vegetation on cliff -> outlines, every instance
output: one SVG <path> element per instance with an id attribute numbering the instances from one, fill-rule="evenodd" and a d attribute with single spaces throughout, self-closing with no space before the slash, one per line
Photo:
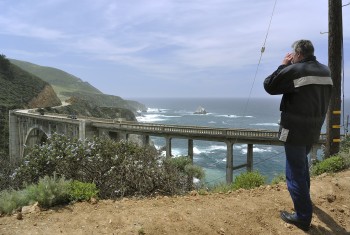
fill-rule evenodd
<path id="1" fill-rule="evenodd" d="M 41 93 L 46 87 L 51 85 L 38 77 L 28 72 L 23 70 L 17 66 L 12 64 L 6 57 L 5 55 L 0 55 L 0 105 L 3 107 L 24 107 L 33 108 L 29 107 L 29 103 Z M 53 106 L 60 105 L 60 102 L 55 93 L 50 94 L 53 96 L 49 105 Z"/>
<path id="2" fill-rule="evenodd" d="M 99 94 L 103 94 L 103 93 L 88 83 L 84 82 L 80 79 L 64 71 L 55 68 L 37 65 L 32 63 L 27 62 L 13 59 L 10 59 L 11 63 L 15 64 L 24 70 L 30 73 L 35 75 L 53 86 L 54 90 L 63 101 L 71 96 L 66 96 L 61 92 L 69 92 L 84 91 L 88 93 Z"/>
<path id="3" fill-rule="evenodd" d="M 92 188 L 95 195 L 102 199 L 134 196 L 167 195 L 182 194 L 193 188 L 193 177 L 199 178 L 204 177 L 203 170 L 192 164 L 188 157 L 170 158 L 163 157 L 153 148 L 149 146 L 140 146 L 131 142 L 123 141 L 117 142 L 109 138 L 95 138 L 91 140 L 79 140 L 75 138 L 71 139 L 64 135 L 52 134 L 43 145 L 37 145 L 28 150 L 28 154 L 15 166 L 3 164 L 9 170 L 5 173 L 0 170 L 1 175 L 0 182 L 0 206 L 0 213 L 11 213 L 17 206 L 21 206 L 25 203 L 33 202 L 33 198 L 38 198 L 46 205 L 54 205 L 59 202 L 63 203 L 67 202 L 67 193 L 74 195 L 73 199 L 85 198 L 92 194 L 90 189 L 86 191 L 88 184 L 93 183 L 96 187 Z M 56 182 L 59 178 L 77 182 L 73 184 L 71 191 L 63 194 L 62 184 Z M 25 190 L 30 185 L 40 184 L 46 177 L 46 187 L 29 187 L 37 193 L 29 193 Z"/>
<path id="4" fill-rule="evenodd" d="M 54 106 L 60 105 L 61 103 L 48 82 L 46 82 L 13 64 L 7 59 L 5 55 L 0 55 L 0 133 L 1 131 L 0 140 L 0 151 L 8 152 L 8 111 L 12 109 Z"/>
<path id="5" fill-rule="evenodd" d="M 51 85 L 60 99 L 64 101 L 73 97 L 82 100 L 88 101 L 91 105 L 101 107 L 112 107 L 117 108 L 128 109 L 134 112 L 134 113 L 138 110 L 145 110 L 145 106 L 136 101 L 125 100 L 118 96 L 110 95 L 105 94 L 100 91 L 87 82 L 82 81 L 81 79 L 64 71 L 54 68 L 50 67 L 42 66 L 19 60 L 11 59 L 10 62 L 33 74 L 37 76 L 43 80 L 51 84 Z"/>

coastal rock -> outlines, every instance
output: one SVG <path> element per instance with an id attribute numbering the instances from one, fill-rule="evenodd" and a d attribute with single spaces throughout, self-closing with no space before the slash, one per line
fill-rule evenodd
<path id="1" fill-rule="evenodd" d="M 204 109 L 206 108 L 204 108 L 200 106 L 199 106 L 194 113 L 195 114 L 207 114 L 207 111 Z"/>

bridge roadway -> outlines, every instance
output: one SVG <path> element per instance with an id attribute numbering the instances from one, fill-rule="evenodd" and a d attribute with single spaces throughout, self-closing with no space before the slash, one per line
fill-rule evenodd
<path id="1" fill-rule="evenodd" d="M 227 146 L 226 167 L 226 182 L 232 182 L 233 170 L 246 167 L 249 172 L 253 167 L 253 144 L 266 145 L 275 145 L 280 146 L 284 143 L 278 140 L 278 132 L 270 130 L 250 129 L 238 129 L 198 126 L 162 125 L 164 124 L 145 123 L 125 121 L 113 119 L 106 119 L 86 117 L 79 117 L 76 119 L 69 118 L 67 115 L 49 114 L 42 115 L 21 110 L 11 112 L 18 117 L 23 117 L 44 120 L 51 123 L 55 123 L 59 122 L 77 125 L 79 129 L 76 133 L 81 139 L 92 137 L 91 134 L 101 136 L 101 133 L 111 136 L 111 133 L 117 133 L 117 136 L 123 136 L 127 140 L 130 134 L 134 134 L 143 136 L 144 144 L 149 144 L 149 140 L 150 136 L 157 136 L 164 137 L 166 141 L 166 157 L 172 156 L 171 151 L 171 141 L 173 138 L 188 139 L 188 155 L 193 162 L 193 140 L 198 140 L 224 142 Z M 245 164 L 233 166 L 233 144 L 242 143 L 247 144 L 247 160 Z M 314 145 L 311 154 L 312 159 L 316 158 L 317 151 L 321 146 L 325 144 L 326 136 L 322 133 L 319 143 Z"/>

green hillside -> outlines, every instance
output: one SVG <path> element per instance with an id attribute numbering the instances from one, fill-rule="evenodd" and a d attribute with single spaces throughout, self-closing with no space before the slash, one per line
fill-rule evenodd
<path id="1" fill-rule="evenodd" d="M 104 94 L 100 91 L 91 85 L 87 82 L 83 82 L 81 79 L 61 70 L 55 68 L 42 66 L 27 62 L 13 59 L 11 59 L 10 62 L 33 74 L 37 76 L 43 80 L 51 84 L 51 85 L 60 99 L 63 101 L 76 97 L 80 100 L 84 100 L 88 102 L 92 105 L 100 107 L 110 107 L 128 109 L 135 113 L 138 110 L 144 110 L 147 108 L 143 105 L 136 101 L 125 100 L 118 96 Z"/>
<path id="2" fill-rule="evenodd" d="M 0 55 L 0 134 L 0 154 L 2 151 L 7 152 L 8 144 L 8 114 L 9 110 L 15 109 L 26 108 L 30 106 L 29 103 L 35 98 L 43 91 L 45 87 L 50 86 L 49 83 L 42 80 L 36 76 L 28 72 L 23 70 L 17 66 L 13 64 L 7 59 L 5 55 Z M 60 102 L 54 92 L 52 92 L 51 97 L 46 97 L 52 99 L 52 105 L 59 105 Z"/>
<path id="3" fill-rule="evenodd" d="M 49 85 L 49 83 L 42 80 L 36 76 L 28 72 L 23 70 L 17 66 L 10 63 L 3 54 L 0 57 L 0 106 L 6 107 L 10 107 L 14 106 L 19 108 L 20 107 L 26 106 L 26 104 L 35 97 L 43 90 L 45 86 Z"/>
<path id="4" fill-rule="evenodd" d="M 12 63 L 29 72 L 37 76 L 43 80 L 51 84 L 59 98 L 63 101 L 69 97 L 63 95 L 62 92 L 74 92 L 79 91 L 96 94 L 101 94 L 103 93 L 88 83 L 83 81 L 79 78 L 72 75 L 66 72 L 55 68 L 37 65 L 32 63 L 27 62 L 13 59 L 10 59 L 11 63 Z"/>
<path id="5" fill-rule="evenodd" d="M 135 101 L 133 101 L 125 100 L 118 96 L 103 94 L 95 94 L 84 92 L 62 92 L 62 94 L 68 97 L 73 97 L 77 98 L 81 100 L 89 101 L 92 105 L 100 107 L 106 107 L 119 108 L 128 109 L 135 113 L 139 110 L 146 110 L 145 106 Z"/>

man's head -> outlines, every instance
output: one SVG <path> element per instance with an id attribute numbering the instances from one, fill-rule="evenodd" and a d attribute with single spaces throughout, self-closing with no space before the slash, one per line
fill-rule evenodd
<path id="1" fill-rule="evenodd" d="M 293 56 L 292 63 L 296 63 L 303 59 L 314 55 L 314 48 L 312 42 L 308 40 L 297 40 L 299 41 L 295 41 L 292 45 L 293 51 Z"/>

